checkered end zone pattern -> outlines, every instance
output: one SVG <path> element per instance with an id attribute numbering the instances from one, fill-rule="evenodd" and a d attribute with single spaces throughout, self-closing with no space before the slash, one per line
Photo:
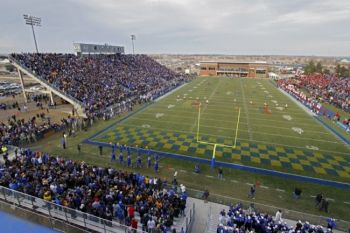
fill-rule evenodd
<path id="1" fill-rule="evenodd" d="M 273 167 L 279 167 L 291 170 L 313 172 L 317 174 L 329 175 L 350 178 L 350 159 L 348 156 L 334 155 L 322 152 L 298 149 L 287 147 L 266 145 L 262 144 L 244 143 L 238 141 L 235 149 L 231 148 L 217 146 L 216 151 L 216 159 L 224 158 L 225 161 L 239 161 L 265 165 Z M 173 152 L 186 155 L 198 156 L 207 158 L 211 158 L 213 151 L 213 146 L 197 143 L 194 135 L 184 134 L 172 132 L 166 132 L 149 129 L 143 129 L 119 125 L 103 134 L 96 137 L 93 141 L 106 142 L 110 142 L 124 144 L 132 146 L 147 147 L 154 150 Z M 220 138 L 202 136 L 199 140 L 215 143 L 230 145 L 234 144 L 231 140 Z"/>

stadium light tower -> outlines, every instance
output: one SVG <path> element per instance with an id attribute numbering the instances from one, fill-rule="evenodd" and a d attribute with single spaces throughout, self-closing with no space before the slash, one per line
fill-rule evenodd
<path id="1" fill-rule="evenodd" d="M 133 54 L 134 56 L 134 40 L 136 40 L 136 36 L 134 35 L 129 36 L 131 37 L 132 44 Z"/>
<path id="2" fill-rule="evenodd" d="M 34 27 L 35 26 L 41 26 L 41 18 L 39 17 L 32 16 L 25 14 L 23 15 L 26 25 L 30 25 L 31 26 L 34 40 L 36 51 L 38 54 L 38 48 L 35 34 Z"/>

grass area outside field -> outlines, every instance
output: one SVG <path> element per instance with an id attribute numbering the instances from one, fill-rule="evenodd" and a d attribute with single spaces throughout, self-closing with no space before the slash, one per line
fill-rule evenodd
<path id="1" fill-rule="evenodd" d="M 143 174 L 153 176 L 155 175 L 162 178 L 167 178 L 170 182 L 175 170 L 179 171 L 178 178 L 179 182 L 184 184 L 189 187 L 200 190 L 208 189 L 212 195 L 217 194 L 223 195 L 250 201 L 247 196 L 250 186 L 246 183 L 254 183 L 258 181 L 262 186 L 268 187 L 268 189 L 262 188 L 258 188 L 256 198 L 253 202 L 276 206 L 290 210 L 294 210 L 305 213 L 328 216 L 350 221 L 350 205 L 344 204 L 344 202 L 349 202 L 350 191 L 334 188 L 289 180 L 282 178 L 261 175 L 235 170 L 224 170 L 225 181 L 218 180 L 216 177 L 216 171 L 207 166 L 201 165 L 202 170 L 200 175 L 196 175 L 192 173 L 195 164 L 187 161 L 161 158 L 160 165 L 162 166 L 158 175 L 151 169 L 146 168 L 140 169 L 131 169 L 121 166 L 117 163 L 110 164 L 110 150 L 104 150 L 104 156 L 98 156 L 98 147 L 89 145 L 82 145 L 82 151 L 80 155 L 77 151 L 77 144 L 99 131 L 116 122 L 119 118 L 116 117 L 109 121 L 99 121 L 94 126 L 86 132 L 79 132 L 76 137 L 68 138 L 68 148 L 64 151 L 60 145 L 60 134 L 54 135 L 35 144 L 31 145 L 33 149 L 41 151 L 46 151 L 53 155 L 58 155 L 75 160 L 83 160 L 89 163 L 104 166 L 111 166 L 125 170 L 142 172 Z M 334 199 L 334 202 L 330 200 L 329 214 L 322 213 L 314 207 L 314 200 L 313 196 L 319 193 L 323 193 L 326 197 Z M 292 199 L 292 193 L 295 187 L 302 188 L 302 198 L 299 200 Z M 275 189 L 280 189 L 285 191 L 278 191 Z M 133 161 L 136 159 L 134 155 Z"/>
<path id="2" fill-rule="evenodd" d="M 350 140 L 350 133 L 345 131 L 344 129 L 337 125 L 334 121 L 329 119 L 326 117 L 320 117 L 319 119 L 324 123 L 333 129 L 342 136 L 347 139 Z"/>

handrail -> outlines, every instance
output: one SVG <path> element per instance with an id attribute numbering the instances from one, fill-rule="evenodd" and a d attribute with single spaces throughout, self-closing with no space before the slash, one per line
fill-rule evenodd
<path id="1" fill-rule="evenodd" d="M 39 212 L 43 214 L 48 215 L 53 219 L 63 220 L 68 223 L 96 232 L 109 233 L 127 233 L 132 228 L 113 220 L 112 221 L 105 219 L 101 218 L 94 215 L 83 212 L 70 208 L 55 204 L 56 203 L 49 202 L 37 197 L 10 189 L 2 186 L 0 186 L 0 199 L 28 209 Z M 185 223 L 180 226 L 184 227 L 185 233 L 193 223 L 194 209 L 194 205 L 193 204 L 193 208 L 189 208 L 187 212 L 189 215 L 186 214 Z M 145 233 L 147 232 L 137 229 L 136 232 L 139 233 Z"/>
<path id="2" fill-rule="evenodd" d="M 0 201 L 1 209 L 10 214 L 14 214 L 17 217 L 21 218 L 25 218 L 25 220 L 27 220 L 26 216 L 30 216 L 31 219 L 35 222 L 37 222 L 52 229 L 56 232 L 57 231 L 64 233 L 62 232 L 70 232 L 69 230 L 75 229 L 74 230 L 74 232 L 79 233 L 91 233 L 91 231 L 82 228 L 59 219 L 55 218 L 54 219 L 44 214 L 32 211 L 31 209 L 28 209 L 24 207 L 16 205 L 14 209 L 14 204 L 1 200 Z"/>

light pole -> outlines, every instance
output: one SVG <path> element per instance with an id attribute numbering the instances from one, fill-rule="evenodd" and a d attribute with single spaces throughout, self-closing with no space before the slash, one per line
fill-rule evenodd
<path id="1" fill-rule="evenodd" d="M 38 54 L 38 48 L 35 34 L 34 27 L 35 26 L 41 26 L 41 18 L 39 17 L 32 16 L 25 14 L 23 15 L 26 25 L 30 25 L 31 26 L 34 40 L 36 51 Z"/>
<path id="2" fill-rule="evenodd" d="M 129 36 L 131 37 L 132 44 L 133 54 L 134 56 L 134 40 L 136 40 L 136 36 L 134 35 Z"/>

